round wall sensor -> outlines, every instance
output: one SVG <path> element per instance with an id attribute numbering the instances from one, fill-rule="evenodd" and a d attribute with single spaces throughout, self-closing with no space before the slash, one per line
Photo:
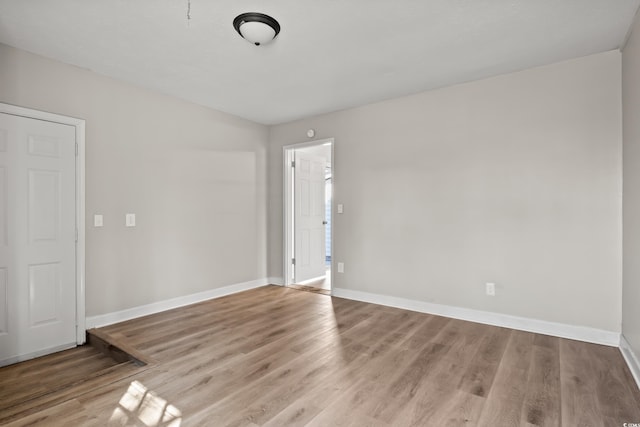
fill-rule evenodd
<path id="1" fill-rule="evenodd" d="M 310 129 L 307 131 L 307 135 L 309 138 L 313 138 L 315 135 L 315 131 L 314 129 Z"/>

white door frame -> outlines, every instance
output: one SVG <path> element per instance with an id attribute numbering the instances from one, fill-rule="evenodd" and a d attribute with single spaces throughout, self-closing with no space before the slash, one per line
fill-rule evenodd
<path id="1" fill-rule="evenodd" d="M 294 251 L 292 238 L 293 234 L 292 228 L 293 222 L 293 200 L 291 196 L 291 190 L 294 179 L 291 166 L 294 156 L 294 150 L 299 149 L 323 145 L 328 143 L 332 143 L 331 157 L 332 179 L 332 217 L 330 230 L 331 236 L 331 291 L 333 294 L 334 274 L 334 270 L 333 266 L 334 260 L 334 242 L 335 238 L 334 233 L 334 207 L 333 198 L 334 194 L 333 189 L 335 185 L 335 172 L 334 159 L 335 143 L 334 138 L 329 138 L 325 139 L 297 143 L 283 146 L 283 250 L 283 285 L 287 286 L 293 283 L 293 270 L 291 261 Z"/>
<path id="2" fill-rule="evenodd" d="M 85 326 L 86 322 L 85 307 L 85 120 L 16 106 L 10 104 L 0 103 L 0 113 L 4 113 L 17 116 L 63 124 L 75 127 L 77 153 L 76 162 L 76 228 L 77 232 L 76 253 L 76 341 L 78 345 L 84 344 L 86 337 Z"/>

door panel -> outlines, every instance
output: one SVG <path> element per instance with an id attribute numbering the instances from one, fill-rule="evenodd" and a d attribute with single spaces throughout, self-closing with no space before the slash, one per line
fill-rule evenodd
<path id="1" fill-rule="evenodd" d="M 50 264 L 29 265 L 29 307 L 30 321 L 29 326 L 32 327 L 60 321 L 62 316 L 59 310 L 60 281 L 59 272 L 59 263 L 48 263 Z"/>
<path id="2" fill-rule="evenodd" d="M 295 241 L 294 256 L 296 260 L 295 267 L 295 281 L 298 282 L 326 275 L 325 266 L 325 171 L 326 162 L 324 158 L 307 154 L 301 151 L 295 151 L 294 186 L 294 226 Z"/>
<path id="3" fill-rule="evenodd" d="M 0 113 L 0 307 L 0 353 L 0 366 L 75 345 L 76 339 L 76 172 L 75 128 L 72 126 Z"/>
<path id="4" fill-rule="evenodd" d="M 28 203 L 29 215 L 29 239 L 32 244 L 43 242 L 57 242 L 60 229 L 60 207 L 59 205 L 61 196 L 60 181 L 60 173 L 56 171 L 30 170 L 28 173 L 28 185 L 29 199 Z"/>
<path id="5" fill-rule="evenodd" d="M 7 215 L 8 199 L 8 195 L 7 193 L 8 189 L 7 168 L 0 164 L 0 246 L 5 248 L 8 244 L 7 236 L 8 232 L 8 220 Z M 0 159 L 6 156 L 4 151 L 0 151 Z M 0 143 L 0 150 L 2 147 Z"/>
<path id="6" fill-rule="evenodd" d="M 8 299 L 7 297 L 8 293 L 7 272 L 7 268 L 0 268 L 0 336 L 6 335 L 8 332 Z"/>

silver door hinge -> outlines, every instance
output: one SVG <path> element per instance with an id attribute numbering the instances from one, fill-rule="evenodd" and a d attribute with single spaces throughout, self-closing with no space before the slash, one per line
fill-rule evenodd
<path id="1" fill-rule="evenodd" d="M 79 146 L 77 142 L 75 144 L 75 153 L 77 157 L 79 153 Z"/>
<path id="2" fill-rule="evenodd" d="M 291 167 L 294 168 L 295 168 L 295 161 L 292 161 L 291 163 Z"/>
<path id="3" fill-rule="evenodd" d="M 295 258 L 292 258 L 291 262 L 293 266 L 294 264 L 295 266 Z"/>
<path id="4" fill-rule="evenodd" d="M 75 234 L 75 241 L 78 242 L 79 233 L 77 228 L 76 227 Z"/>

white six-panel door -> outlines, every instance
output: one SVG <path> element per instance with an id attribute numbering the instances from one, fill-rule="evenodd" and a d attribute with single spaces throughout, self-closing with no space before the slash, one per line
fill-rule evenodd
<path id="1" fill-rule="evenodd" d="M 76 342 L 76 146 L 75 127 L 67 125 L 0 113 L 0 366 L 50 352 L 74 346 Z"/>
<path id="2" fill-rule="evenodd" d="M 325 275 L 325 255 L 326 251 L 325 242 L 325 173 L 326 161 L 323 157 L 310 155 L 300 151 L 295 151 L 294 184 L 294 229 L 295 281 L 300 282 Z"/>

